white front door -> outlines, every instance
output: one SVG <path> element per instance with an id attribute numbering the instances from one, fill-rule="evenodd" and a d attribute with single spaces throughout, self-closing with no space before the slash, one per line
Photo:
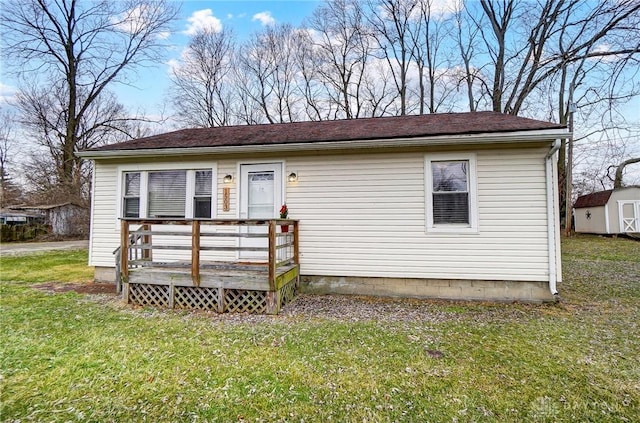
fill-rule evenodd
<path id="1" fill-rule="evenodd" d="M 270 219 L 278 217 L 279 210 L 283 202 L 282 171 L 282 163 L 267 163 L 263 164 L 242 164 L 240 170 L 240 219 Z M 240 237 L 240 247 L 268 247 L 268 238 L 244 238 Z M 240 251 L 240 258 L 246 258 L 264 260 L 268 260 L 268 251 Z M 256 226 L 242 227 L 243 233 L 268 233 L 268 226 Z"/>

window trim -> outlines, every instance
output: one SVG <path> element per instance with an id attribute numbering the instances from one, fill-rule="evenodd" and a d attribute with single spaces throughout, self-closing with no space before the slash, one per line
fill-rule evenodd
<path id="1" fill-rule="evenodd" d="M 477 185 L 477 178 L 476 153 L 432 153 L 425 155 L 425 227 L 427 233 L 441 233 L 466 234 L 479 233 L 478 214 Z M 468 161 L 468 167 L 469 223 L 467 224 L 434 224 L 433 213 L 433 187 L 432 162 L 440 162 L 442 161 Z"/>
<path id="2" fill-rule="evenodd" d="M 155 163 L 123 165 L 116 167 L 118 172 L 116 225 L 119 227 L 119 220 L 125 218 L 123 207 L 124 174 L 130 172 L 138 172 L 141 174 L 140 185 L 140 219 L 147 219 L 148 209 L 148 178 L 149 172 L 157 172 L 179 170 L 185 170 L 187 173 L 187 180 L 185 210 L 185 219 L 194 219 L 195 171 L 212 170 L 211 219 L 215 219 L 217 215 L 217 163 L 211 162 L 198 161 L 196 162 L 191 162 L 167 164 L 159 164 Z"/>

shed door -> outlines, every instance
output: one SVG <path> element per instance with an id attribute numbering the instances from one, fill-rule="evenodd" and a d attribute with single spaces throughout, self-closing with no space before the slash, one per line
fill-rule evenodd
<path id="1" fill-rule="evenodd" d="M 283 201 L 282 178 L 282 163 L 267 163 L 261 164 L 241 165 L 240 196 L 240 219 L 271 219 L 277 217 L 279 209 Z M 259 247 L 268 248 L 268 238 L 240 238 L 240 247 Z M 269 251 L 240 251 L 240 258 L 267 260 Z M 242 228 L 243 233 L 256 234 L 268 234 L 268 226 L 251 226 Z"/>
<path id="2" fill-rule="evenodd" d="M 640 201 L 619 201 L 619 212 L 620 228 L 622 233 L 640 233 Z"/>

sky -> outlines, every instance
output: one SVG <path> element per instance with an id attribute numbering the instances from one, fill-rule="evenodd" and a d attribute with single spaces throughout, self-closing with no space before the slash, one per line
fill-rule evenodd
<path id="1" fill-rule="evenodd" d="M 189 40 L 190 34 L 201 28 L 232 29 L 239 44 L 247 39 L 249 35 L 268 25 L 276 23 L 287 23 L 298 27 L 315 9 L 323 1 L 319 0 L 238 0 L 234 1 L 224 0 L 197 0 L 181 2 L 180 12 L 166 41 L 169 46 L 162 62 L 150 67 L 138 68 L 130 85 L 116 84 L 110 87 L 122 104 L 131 112 L 151 118 L 167 117 L 171 112 L 167 101 L 169 89 L 171 85 L 169 75 L 172 62 L 178 61 Z M 3 97 L 12 97 L 15 92 L 15 82 L 3 75 L 0 81 L 0 104 Z M 625 108 L 629 118 L 637 121 L 640 114 L 640 98 L 637 98 Z M 630 155 L 640 154 L 640 142 L 634 139 L 630 146 Z M 175 129 L 169 121 L 162 129 L 169 130 Z M 161 128 L 153 127 L 154 132 Z"/>
<path id="2" fill-rule="evenodd" d="M 170 85 L 169 74 L 171 61 L 179 60 L 181 53 L 189 40 L 189 35 L 201 28 L 232 29 L 239 43 L 246 40 L 250 35 L 265 26 L 277 23 L 288 23 L 297 27 L 305 18 L 309 17 L 321 1 L 312 0 L 246 1 L 242 0 L 230 1 L 202 1 L 183 1 L 179 16 L 174 25 L 174 30 L 167 40 L 171 46 L 166 55 L 165 61 L 152 68 L 139 70 L 134 86 L 121 85 L 112 87 L 120 102 L 132 111 L 140 110 L 149 116 L 157 115 L 166 99 L 166 95 Z"/>

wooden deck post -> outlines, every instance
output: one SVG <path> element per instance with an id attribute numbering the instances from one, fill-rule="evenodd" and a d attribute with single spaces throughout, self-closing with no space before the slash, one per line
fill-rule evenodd
<path id="1" fill-rule="evenodd" d="M 149 247 L 147 248 L 143 248 L 142 253 L 142 258 L 152 261 L 152 238 L 151 234 L 144 234 L 142 241 L 143 247 Z M 147 232 L 151 232 L 152 225 L 146 224 L 142 226 L 143 231 Z"/>
<path id="2" fill-rule="evenodd" d="M 128 283 L 129 270 L 128 266 L 129 248 L 129 223 L 125 220 L 121 220 L 121 232 L 120 263 L 122 279 L 123 283 Z"/>
<path id="3" fill-rule="evenodd" d="M 200 284 L 200 221 L 194 220 L 192 223 L 192 252 L 191 263 L 191 273 L 192 279 L 194 286 L 198 287 Z"/>
<path id="4" fill-rule="evenodd" d="M 295 264 L 299 264 L 299 222 L 296 220 L 293 225 L 293 241 L 294 245 L 293 254 L 293 260 Z"/>
<path id="5" fill-rule="evenodd" d="M 277 260 L 277 239 L 276 228 L 277 228 L 275 220 L 269 220 L 268 243 L 268 264 L 269 270 L 268 274 L 270 291 L 275 291 L 276 268 Z"/>

